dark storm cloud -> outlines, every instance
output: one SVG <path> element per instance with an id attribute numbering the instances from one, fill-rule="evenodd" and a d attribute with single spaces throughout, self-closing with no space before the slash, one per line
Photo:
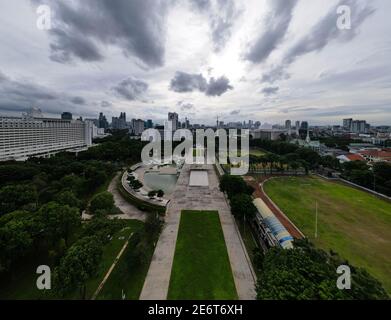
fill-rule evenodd
<path id="1" fill-rule="evenodd" d="M 206 78 L 201 74 L 189 74 L 181 71 L 177 71 L 174 77 L 171 81 L 170 86 L 170 90 L 180 93 L 190 92 L 197 91 L 204 92 L 208 96 L 220 96 L 227 91 L 234 88 L 229 84 L 229 79 L 224 76 L 220 77 L 216 79 L 212 77 L 208 82 Z"/>
<path id="2" fill-rule="evenodd" d="M 101 101 L 101 107 L 106 108 L 113 106 L 112 105 L 112 103 L 108 101 Z"/>
<path id="3" fill-rule="evenodd" d="M 262 82 L 273 83 L 276 81 L 281 80 L 286 80 L 290 78 L 290 74 L 288 73 L 287 72 L 282 65 L 281 66 L 275 67 L 270 70 L 262 75 L 262 79 L 261 80 Z"/>
<path id="4" fill-rule="evenodd" d="M 283 40 L 290 24 L 292 17 L 293 10 L 298 0 L 269 0 L 268 2 L 270 6 L 270 12 L 266 19 L 266 26 L 265 31 L 258 36 L 249 46 L 248 51 L 245 55 L 245 59 L 255 63 L 260 63 L 267 59 L 269 56 Z"/>
<path id="5" fill-rule="evenodd" d="M 238 10 L 236 5 L 235 0 L 217 0 L 213 1 L 209 0 L 189 0 L 192 6 L 199 12 L 208 16 L 211 33 L 211 37 L 213 42 L 213 47 L 215 52 L 220 52 L 225 46 L 228 40 L 230 39 L 235 21 L 242 12 Z"/>
<path id="6" fill-rule="evenodd" d="M 189 1 L 193 7 L 194 7 L 200 11 L 205 11 L 209 9 L 210 9 L 211 5 L 211 1 L 209 0 L 189 0 Z"/>
<path id="7" fill-rule="evenodd" d="M 186 103 L 182 101 L 180 101 L 176 104 L 181 108 L 181 111 L 188 111 L 193 109 L 194 107 L 195 106 L 191 103 Z"/>
<path id="8" fill-rule="evenodd" d="M 84 61 L 98 61 L 103 60 L 103 57 L 99 51 L 98 47 L 89 39 L 83 36 L 82 34 L 74 32 L 68 32 L 58 29 L 51 29 L 50 33 L 54 41 L 50 45 L 50 60 L 61 63 L 67 63 L 71 62 L 74 57 L 77 57 Z"/>
<path id="9" fill-rule="evenodd" d="M 337 6 L 332 8 L 323 19 L 320 20 L 310 32 L 296 43 L 288 52 L 284 59 L 284 62 L 289 64 L 295 61 L 295 59 L 305 54 L 310 52 L 322 50 L 327 44 L 333 40 L 338 40 L 342 42 L 346 42 L 352 40 L 358 33 L 359 26 L 371 15 L 376 11 L 373 8 L 362 1 L 352 0 L 341 0 Z M 336 12 L 336 7 L 343 5 L 351 7 L 351 29 L 341 30 L 337 27 L 337 20 L 338 16 Z"/>
<path id="10" fill-rule="evenodd" d="M 279 87 L 267 87 L 263 88 L 261 92 L 266 96 L 274 95 L 275 94 L 279 91 Z"/>
<path id="11" fill-rule="evenodd" d="M 229 79 L 224 76 L 221 77 L 216 80 L 212 77 L 209 82 L 206 92 L 207 97 L 208 96 L 220 96 L 229 90 L 232 90 L 233 88 L 229 83 Z"/>
<path id="12" fill-rule="evenodd" d="M 188 92 L 199 91 L 203 92 L 206 90 L 207 86 L 207 81 L 203 76 L 202 74 L 189 74 L 184 72 L 178 71 L 177 70 L 174 77 L 171 81 L 170 86 L 170 90 L 181 93 Z"/>
<path id="13" fill-rule="evenodd" d="M 131 101 L 136 100 L 143 100 L 145 96 L 145 94 L 148 89 L 148 84 L 145 82 L 141 80 L 136 79 L 132 77 L 123 80 L 117 85 L 112 88 L 113 91 L 118 95 L 126 99 Z"/>
<path id="14" fill-rule="evenodd" d="M 239 115 L 240 114 L 240 110 L 234 110 L 230 112 L 230 115 Z"/>
<path id="15" fill-rule="evenodd" d="M 20 112 L 25 111 L 31 107 L 40 107 L 44 112 L 49 113 L 58 114 L 62 111 L 81 111 L 75 107 L 75 101 L 79 103 L 76 105 L 80 106 L 81 101 L 84 101 L 83 105 L 86 104 L 84 98 L 80 97 L 70 97 L 64 93 L 57 92 L 51 89 L 42 86 L 30 81 L 24 80 L 14 80 L 0 72 L 0 111 L 11 112 Z M 88 108 L 87 106 L 83 108 Z"/>
<path id="16" fill-rule="evenodd" d="M 165 20 L 168 7 L 171 1 L 155 0 L 118 0 L 114 1 L 106 0 L 86 0 L 75 2 L 64 1 L 32 0 L 36 4 L 47 3 L 53 10 L 55 15 L 52 21 L 53 29 L 49 31 L 51 42 L 50 46 L 51 52 L 50 58 L 55 61 L 64 63 L 70 62 L 76 58 L 85 61 L 98 61 L 104 59 L 100 46 L 105 45 L 113 45 L 121 48 L 125 56 L 135 56 L 147 65 L 153 67 L 160 66 L 164 64 Z"/>
<path id="17" fill-rule="evenodd" d="M 72 103 L 79 105 L 85 105 L 86 103 L 85 99 L 81 97 L 77 96 L 75 98 L 74 96 L 71 100 Z"/>
<path id="18" fill-rule="evenodd" d="M 307 34 L 300 39 L 289 49 L 285 55 L 281 65 L 272 69 L 268 73 L 264 74 L 262 80 L 266 82 L 272 83 L 278 80 L 289 78 L 289 74 L 284 70 L 291 64 L 296 61 L 296 59 L 308 53 L 319 51 L 326 47 L 332 41 L 339 41 L 343 44 L 349 42 L 357 36 L 359 28 L 365 20 L 375 12 L 375 9 L 365 3 L 365 1 L 351 0 L 341 0 L 338 4 L 329 11 Z M 338 15 L 336 8 L 341 5 L 348 5 L 351 9 L 351 29 L 340 30 L 337 26 Z"/>
<path id="19" fill-rule="evenodd" d="M 217 0 L 217 14 L 210 16 L 210 22 L 212 34 L 212 38 L 215 52 L 218 52 L 222 50 L 231 36 L 234 23 L 236 18 L 242 13 L 236 9 L 234 0 Z"/>

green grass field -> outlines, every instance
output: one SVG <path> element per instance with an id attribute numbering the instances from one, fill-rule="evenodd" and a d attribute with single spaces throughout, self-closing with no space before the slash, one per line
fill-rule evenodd
<path id="1" fill-rule="evenodd" d="M 125 296 L 125 299 L 130 300 L 138 300 L 147 274 L 154 251 L 154 241 L 156 244 L 157 239 L 149 241 L 145 248 L 145 259 L 143 259 L 139 265 L 130 271 L 124 258 L 124 257 L 129 249 L 129 245 L 119 261 L 96 299 L 100 300 L 122 300 L 122 292 Z"/>
<path id="2" fill-rule="evenodd" d="M 212 300 L 221 299 L 225 300 L 232 299 L 237 299 L 237 295 L 228 255 L 219 217 L 218 212 L 212 211 L 182 211 L 172 270 L 168 295 L 168 299 L 175 300 L 181 299 L 186 300 L 193 299 L 197 300 L 208 299 Z"/>
<path id="3" fill-rule="evenodd" d="M 364 267 L 375 277 L 382 282 L 387 292 L 391 294 L 391 203 L 364 192 L 336 182 L 330 182 L 317 177 L 284 177 L 270 180 L 265 183 L 265 191 L 282 210 L 311 241 L 321 248 L 334 251 L 354 265 Z M 318 201 L 318 238 L 314 239 L 315 229 L 315 213 L 316 201 Z"/>
<path id="4" fill-rule="evenodd" d="M 102 259 L 99 265 L 98 270 L 96 276 L 92 278 L 87 281 L 86 289 L 86 295 L 87 299 L 90 299 L 101 282 L 123 246 L 131 234 L 137 230 L 143 227 L 143 222 L 136 220 L 126 220 L 126 227 L 119 231 L 114 235 L 109 243 L 104 246 L 103 250 Z"/>
<path id="5" fill-rule="evenodd" d="M 259 156 L 257 157 L 262 156 L 263 156 L 267 153 L 264 151 L 259 149 L 253 148 L 251 148 L 250 151 L 250 155 Z"/>
<path id="6" fill-rule="evenodd" d="M 21 300 L 30 299 L 34 300 L 39 299 L 59 299 L 53 292 L 47 292 L 36 289 L 36 280 L 38 276 L 36 272 L 37 265 L 45 264 L 50 266 L 53 273 L 55 266 L 53 260 L 49 256 L 47 251 L 42 251 L 27 259 L 16 268 L 7 281 L 3 280 L 0 290 L 0 299 Z M 96 275 L 88 280 L 86 284 L 86 298 L 89 299 L 93 294 L 97 288 L 119 252 L 130 234 L 143 226 L 142 221 L 132 220 L 127 220 L 125 228 L 113 235 L 112 240 L 103 247 L 102 259 L 98 267 Z M 74 290 L 76 291 L 64 297 L 66 299 L 82 299 L 79 290 Z"/>

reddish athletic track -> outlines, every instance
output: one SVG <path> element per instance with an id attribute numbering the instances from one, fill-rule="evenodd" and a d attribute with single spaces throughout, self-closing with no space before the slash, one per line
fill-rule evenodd
<path id="1" fill-rule="evenodd" d="M 263 184 L 266 180 L 270 178 L 270 176 L 261 177 L 258 183 L 254 178 L 246 177 L 244 178 L 247 184 L 253 187 L 255 190 L 253 194 L 254 198 L 261 198 L 275 215 L 291 235 L 296 239 L 300 239 L 304 237 L 302 233 L 298 229 L 281 211 L 280 209 L 273 205 L 273 204 L 266 195 L 262 189 L 259 185 L 259 183 Z"/>

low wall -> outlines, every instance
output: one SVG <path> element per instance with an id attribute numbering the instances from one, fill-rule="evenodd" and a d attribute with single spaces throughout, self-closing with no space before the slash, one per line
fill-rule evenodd
<path id="1" fill-rule="evenodd" d="M 118 190 L 127 201 L 135 206 L 139 209 L 143 211 L 145 211 L 153 213 L 165 214 L 166 209 L 166 205 L 161 204 L 161 205 L 149 202 L 137 197 L 137 195 L 133 194 L 125 184 L 124 186 L 124 180 L 126 181 L 125 177 L 126 173 L 126 170 L 124 174 L 120 176 L 120 180 L 118 182 Z"/>

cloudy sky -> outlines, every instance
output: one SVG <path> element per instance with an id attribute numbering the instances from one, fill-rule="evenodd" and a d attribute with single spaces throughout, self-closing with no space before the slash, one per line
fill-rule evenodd
<path id="1" fill-rule="evenodd" d="M 307 120 L 312 124 L 339 124 L 344 117 L 365 119 L 374 124 L 391 124 L 391 1 L 387 0 L 154 0 L 63 0 L 0 0 L 0 114 L 17 115 L 31 106 L 38 106 L 48 115 L 58 116 L 62 111 L 69 111 L 78 116 L 94 117 L 102 111 L 110 118 L 126 111 L 128 119 L 134 117 L 159 121 L 165 119 L 168 111 L 178 111 L 182 120 L 186 115 L 194 123 L 214 123 L 217 116 L 223 121 L 252 120 L 271 123 L 281 123 L 286 119 Z M 351 28 L 342 30 L 337 27 L 337 7 L 346 4 L 351 10 Z M 51 10 L 51 28 L 47 31 L 37 27 L 37 21 L 42 15 L 36 11 L 38 7 L 47 4 Z"/>

